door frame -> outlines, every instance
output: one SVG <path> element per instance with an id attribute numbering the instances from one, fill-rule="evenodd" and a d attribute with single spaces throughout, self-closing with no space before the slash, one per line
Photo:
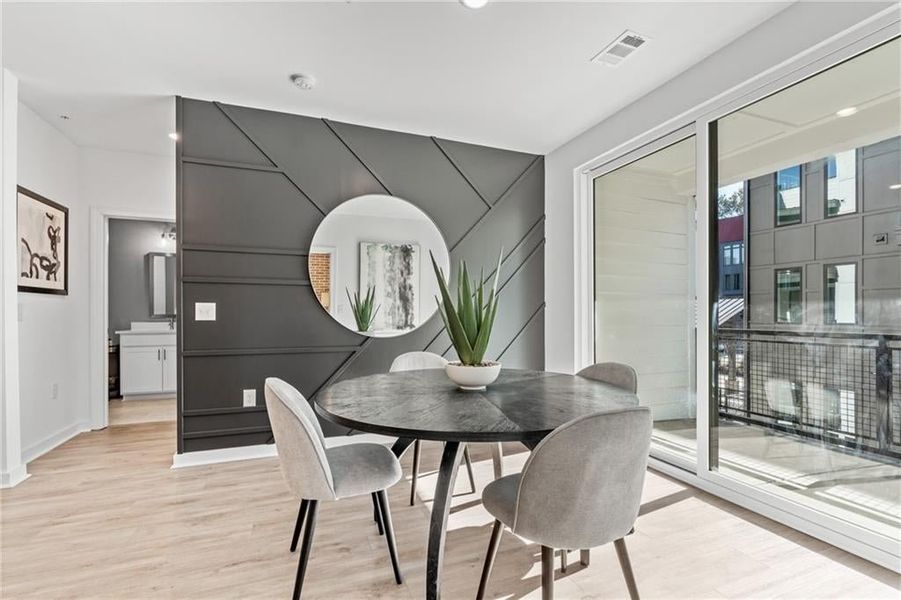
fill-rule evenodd
<path id="1" fill-rule="evenodd" d="M 665 145 L 662 140 L 676 141 L 672 137 L 689 127 L 693 128 L 696 141 L 696 205 L 697 209 L 695 289 L 698 298 L 696 356 L 697 406 L 697 461 L 689 464 L 654 450 L 649 464 L 657 470 L 899 573 L 899 559 L 897 542 L 867 528 L 713 470 L 717 449 L 711 447 L 710 423 L 711 397 L 711 351 L 712 317 L 709 302 L 713 282 L 709 281 L 711 253 L 711 198 L 714 194 L 709 174 L 717 159 L 711 131 L 719 119 L 745 106 L 817 74 L 901 35 L 901 19 L 896 7 L 891 7 L 800 55 L 796 56 L 721 94 L 610 149 L 573 170 L 574 201 L 573 244 L 574 285 L 574 369 L 579 370 L 593 361 L 594 309 L 594 238 L 592 181 L 595 177 L 620 167 Z"/>
<path id="2" fill-rule="evenodd" d="M 107 345 L 109 312 L 109 266 L 108 262 L 109 220 L 114 219 L 164 222 L 176 223 L 175 212 L 156 212 L 103 207 L 91 207 L 89 234 L 90 241 L 89 254 L 90 267 L 89 322 L 90 331 L 89 354 L 89 402 L 90 425 L 92 430 L 105 429 L 108 425 L 108 403 L 109 399 L 108 384 L 108 358 Z M 176 246 L 180 243 L 176 238 Z"/>

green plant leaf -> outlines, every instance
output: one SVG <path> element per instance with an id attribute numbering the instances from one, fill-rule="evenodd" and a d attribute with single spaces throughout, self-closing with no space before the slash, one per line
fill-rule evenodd
<path id="1" fill-rule="evenodd" d="M 464 328 L 468 340 L 473 344 L 478 334 L 478 330 L 470 278 L 468 272 L 465 262 L 461 262 L 461 266 L 458 285 L 460 292 L 460 298 L 458 302 L 458 308 L 461 322 Z"/>
<path id="2" fill-rule="evenodd" d="M 430 255 L 433 266 L 438 282 L 444 309 L 444 314 L 447 330 L 453 344 L 456 350 L 461 363 L 467 365 L 472 364 L 472 347 L 457 313 L 454 309 L 454 307 L 446 281 L 436 261 L 432 252 L 430 250 Z"/>

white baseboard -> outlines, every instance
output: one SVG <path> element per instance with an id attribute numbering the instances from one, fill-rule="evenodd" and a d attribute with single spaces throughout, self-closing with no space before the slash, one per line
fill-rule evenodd
<path id="1" fill-rule="evenodd" d="M 22 459 L 25 464 L 43 455 L 81 433 L 86 432 L 91 430 L 91 423 L 84 421 L 67 426 L 46 438 L 22 449 Z"/>
<path id="2" fill-rule="evenodd" d="M 245 460 L 277 457 L 278 455 L 275 444 L 263 444 L 257 445 L 173 454 L 172 468 L 174 469 Z M 348 436 L 336 436 L 326 438 L 326 444 L 328 448 L 354 443 L 364 442 L 390 446 L 397 438 L 373 434 L 363 434 Z"/>
<path id="3" fill-rule="evenodd" d="M 20 465 L 8 472 L 0 472 L 0 489 L 13 488 L 31 476 L 27 472 L 25 464 Z"/>
<path id="4" fill-rule="evenodd" d="M 276 457 L 277 453 L 275 444 L 261 444 L 249 446 L 190 452 L 173 455 L 172 469 L 198 466 L 245 460 Z"/>

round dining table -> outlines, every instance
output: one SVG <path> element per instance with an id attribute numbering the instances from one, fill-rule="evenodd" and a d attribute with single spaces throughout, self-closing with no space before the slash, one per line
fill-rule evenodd
<path id="1" fill-rule="evenodd" d="M 462 391 L 448 379 L 444 371 L 434 369 L 380 374 L 344 380 L 324 388 L 315 398 L 316 411 L 325 419 L 358 431 L 396 436 L 392 450 L 398 458 L 415 439 L 441 441 L 444 445 L 431 514 L 427 556 L 425 597 L 430 600 L 440 599 L 441 576 L 448 517 L 456 475 L 465 442 L 521 442 L 531 450 L 551 431 L 569 421 L 585 415 L 617 410 L 639 404 L 637 396 L 614 386 L 579 376 L 540 371 L 503 369 L 495 382 L 482 391 Z"/>

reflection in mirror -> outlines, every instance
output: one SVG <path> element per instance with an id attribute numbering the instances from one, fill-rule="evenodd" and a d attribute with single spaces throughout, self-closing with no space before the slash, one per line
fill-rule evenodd
<path id="1" fill-rule="evenodd" d="M 152 252 L 147 254 L 147 259 L 150 289 L 150 316 L 175 316 L 176 310 L 176 274 L 175 255 L 170 253 L 160 253 Z"/>
<path id="2" fill-rule="evenodd" d="M 409 202 L 388 195 L 365 195 L 346 201 L 328 214 L 320 224 L 313 238 L 308 263 L 310 281 L 314 293 L 321 306 L 337 321 L 351 330 L 373 337 L 393 337 L 414 330 L 433 316 L 437 308 L 434 298 L 438 293 L 437 283 L 430 270 L 429 252 L 433 253 L 439 265 L 449 273 L 449 252 L 440 230 L 424 212 Z"/>

